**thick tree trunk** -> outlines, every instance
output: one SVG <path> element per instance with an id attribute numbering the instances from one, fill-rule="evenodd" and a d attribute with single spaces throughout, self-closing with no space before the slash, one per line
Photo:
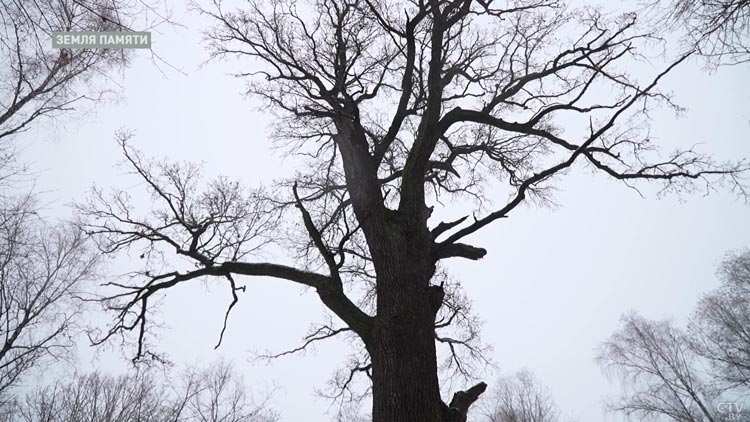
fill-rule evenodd
<path id="1" fill-rule="evenodd" d="M 465 422 L 468 409 L 485 389 L 486 385 L 481 383 L 465 391 L 457 392 L 449 404 L 445 405 L 440 396 L 434 327 L 435 316 L 442 302 L 442 289 L 429 286 L 435 271 L 435 261 L 433 256 L 431 235 L 424 224 L 405 223 L 401 214 L 389 222 L 386 237 L 391 242 L 389 247 L 376 250 L 379 259 L 375 262 L 378 277 L 377 284 L 377 315 L 369 338 L 368 347 L 372 359 L 373 404 L 373 422 Z"/>
<path id="2" fill-rule="evenodd" d="M 389 221 L 389 239 L 394 242 L 387 251 L 387 255 L 378 263 L 377 300 L 377 315 L 371 336 L 370 349 L 373 372 L 373 422 L 443 422 L 444 406 L 440 396 L 435 340 L 434 336 L 435 304 L 430 299 L 430 281 L 435 271 L 434 262 L 430 256 L 429 233 L 415 224 L 405 224 L 401 221 Z"/>
<path id="3" fill-rule="evenodd" d="M 435 422 L 442 421 L 443 407 L 439 389 L 434 334 L 434 315 L 430 309 L 426 296 L 426 285 L 419 290 L 413 286 L 415 280 L 402 278 L 391 281 L 389 298 L 379 299 L 379 317 L 371 339 L 371 356 L 373 368 L 373 422 Z"/>

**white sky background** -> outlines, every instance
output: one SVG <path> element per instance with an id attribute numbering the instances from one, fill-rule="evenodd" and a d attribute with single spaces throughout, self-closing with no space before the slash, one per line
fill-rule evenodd
<path id="1" fill-rule="evenodd" d="M 714 271 L 724 252 L 750 246 L 750 209 L 728 193 L 659 199 L 648 188 L 646 200 L 620 183 L 579 167 L 559 182 L 558 209 L 521 208 L 473 237 L 471 243 L 489 249 L 483 261 L 452 261 L 448 268 L 463 284 L 484 324 L 484 340 L 494 346 L 493 358 L 505 373 L 527 366 L 549 387 L 564 412 L 583 421 L 617 421 L 621 418 L 602 416 L 603 396 L 615 390 L 593 361 L 596 347 L 617 328 L 620 315 L 632 308 L 651 318 L 673 317 L 681 320 L 688 316 L 700 295 L 718 285 Z M 17 138 L 25 148 L 22 158 L 38 173 L 37 186 L 51 215 L 68 215 L 67 202 L 84 199 L 91 184 L 129 188 L 138 182 L 122 177 L 123 169 L 114 166 L 122 157 L 112 134 L 120 127 L 136 130 L 131 144 L 152 157 L 205 162 L 206 173 L 239 178 L 250 186 L 292 173 L 293 166 L 270 148 L 267 125 L 272 116 L 257 109 L 260 102 L 240 96 L 244 83 L 228 74 L 247 69 L 248 63 L 212 62 L 200 67 L 208 56 L 200 42 L 205 22 L 194 15 L 187 15 L 175 4 L 176 19 L 189 29 L 163 27 L 152 36 L 154 49 L 186 76 L 166 68 L 163 77 L 144 51 L 135 52 L 133 64 L 122 77 L 121 101 L 99 106 L 96 115 L 65 116 Z M 250 350 L 280 351 L 298 344 L 312 322 L 323 322 L 323 309 L 315 294 L 283 281 L 255 278 L 242 280 L 249 286 L 232 315 L 222 348 L 213 350 L 230 297 L 224 284 L 210 290 L 200 283 L 170 290 L 161 309 L 161 319 L 169 326 L 161 331 L 162 348 L 176 363 L 207 362 L 221 355 L 234 360 L 249 382 L 261 391 L 276 383 L 280 387 L 272 403 L 286 421 L 327 421 L 333 417 L 325 413 L 331 402 L 315 397 L 314 388 L 323 388 L 335 369 L 343 365 L 348 351 L 346 344 L 335 340 L 319 346 L 316 353 L 284 358 L 270 365 L 249 362 Z M 670 148 L 697 144 L 720 160 L 749 157 L 750 85 L 747 81 L 748 67 L 723 68 L 710 75 L 695 61 L 682 65 L 661 86 L 689 111 L 677 119 L 670 110 L 654 113 L 652 137 Z M 91 349 L 81 348 L 82 367 L 121 368 L 124 361 L 118 352 L 104 351 L 90 365 Z M 492 387 L 495 373 L 484 378 Z"/>

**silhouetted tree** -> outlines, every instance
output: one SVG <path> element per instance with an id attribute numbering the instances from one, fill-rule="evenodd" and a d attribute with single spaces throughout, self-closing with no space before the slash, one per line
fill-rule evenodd
<path id="1" fill-rule="evenodd" d="M 199 10 L 217 23 L 207 35 L 214 55 L 251 58 L 240 74 L 250 79 L 249 90 L 281 115 L 272 135 L 292 152 L 309 160 L 296 174 L 268 191 L 248 189 L 225 178 L 202 183 L 197 166 L 149 160 L 128 145 L 129 134 L 118 136 L 127 163 L 154 200 L 141 212 L 127 192 L 95 190 L 89 201 L 79 206 L 85 228 L 108 254 L 138 249 L 144 264 L 133 282 L 111 283 L 103 303 L 114 313 L 113 324 L 96 342 L 118 339 L 132 331 L 138 344 L 135 359 L 151 354 L 148 325 L 150 306 L 173 286 L 208 277 L 225 284 L 232 298 L 227 313 L 237 304 L 240 277 L 263 277 L 289 281 L 311 289 L 343 325 L 316 327 L 303 346 L 344 333 L 356 341 L 352 367 L 340 379 L 344 391 L 358 377 L 371 389 L 373 422 L 465 421 L 469 408 L 487 386 L 482 383 L 441 400 L 437 345 L 445 345 L 447 353 L 478 350 L 476 329 L 456 286 L 437 276 L 441 261 L 452 258 L 479 260 L 487 251 L 466 241 L 470 235 L 516 211 L 525 202 L 547 204 L 555 184 L 574 165 L 584 165 L 623 183 L 655 182 L 666 192 L 684 192 L 725 182 L 742 195 L 746 193 L 740 179 L 746 163 L 718 163 L 691 149 L 661 156 L 646 134 L 651 108 L 671 102 L 656 86 L 687 57 L 683 56 L 648 78 L 632 76 L 624 70 L 656 34 L 636 31 L 634 14 L 611 20 L 590 9 L 570 10 L 557 1 L 422 0 L 412 1 L 346 0 L 248 2 L 241 10 L 228 10 L 218 0 Z M 483 188 L 504 186 L 508 201 L 490 207 Z M 440 208 L 461 199 L 465 216 L 449 216 Z M 292 259 L 270 260 L 284 246 Z M 457 322 L 465 323 L 457 333 L 450 328 Z"/>

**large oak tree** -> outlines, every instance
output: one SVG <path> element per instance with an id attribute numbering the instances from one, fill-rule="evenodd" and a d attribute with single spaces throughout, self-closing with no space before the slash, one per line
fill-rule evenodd
<path id="1" fill-rule="evenodd" d="M 127 133 L 119 137 L 127 163 L 154 199 L 148 210 L 140 212 L 128 192 L 95 190 L 89 201 L 79 205 L 85 227 L 109 254 L 136 248 L 146 264 L 129 282 L 108 283 L 116 291 L 103 299 L 115 320 L 96 342 L 110 341 L 132 332 L 137 342 L 136 358 L 153 355 L 149 332 L 152 305 L 173 286 L 208 277 L 227 284 L 233 298 L 226 315 L 237 302 L 242 277 L 285 280 L 310 288 L 341 325 L 326 324 L 313 331 L 304 344 L 348 333 L 361 345 L 355 365 L 338 380 L 344 391 L 361 374 L 371 385 L 373 422 L 461 421 L 487 386 L 482 382 L 443 401 L 439 385 L 438 344 L 448 346 L 450 362 L 461 369 L 460 350 L 480 355 L 466 302 L 453 283 L 444 283 L 440 262 L 450 258 L 479 260 L 488 252 L 469 241 L 470 236 L 494 222 L 510 216 L 525 202 L 549 202 L 553 185 L 573 166 L 586 166 L 625 184 L 656 183 L 667 193 L 714 187 L 722 181 L 743 195 L 744 163 L 718 163 L 691 148 L 663 155 L 648 137 L 648 115 L 655 106 L 675 106 L 656 86 L 690 56 L 682 55 L 647 77 L 627 72 L 659 40 L 656 33 L 640 27 L 634 15 L 609 18 L 591 9 L 574 10 L 557 1 L 425 0 L 403 1 L 357 0 L 251 1 L 234 11 L 217 0 L 198 9 L 217 24 L 207 34 L 213 55 L 248 58 L 238 74 L 249 81 L 249 93 L 261 98 L 279 115 L 273 136 L 306 163 L 271 191 L 248 189 L 224 178 L 202 183 L 197 166 L 149 160 L 129 145 Z M 442 220 L 445 207 L 456 199 L 469 211 L 460 218 Z M 508 197 L 493 209 L 484 200 L 487 187 Z M 267 260 L 285 250 L 289 259 Z M 456 322 L 464 329 L 450 331 Z"/>

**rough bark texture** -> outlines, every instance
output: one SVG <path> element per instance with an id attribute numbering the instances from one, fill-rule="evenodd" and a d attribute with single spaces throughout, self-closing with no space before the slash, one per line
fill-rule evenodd
<path id="1" fill-rule="evenodd" d="M 435 310 L 431 304 L 429 292 L 429 282 L 435 270 L 434 265 L 429 259 L 429 250 L 419 238 L 426 233 L 415 233 L 395 221 L 389 228 L 393 233 L 394 242 L 390 252 L 391 256 L 381 262 L 378 271 L 377 315 L 372 334 L 370 349 L 373 367 L 373 421 L 438 421 L 442 419 L 444 406 L 440 398 L 434 334 Z"/>

